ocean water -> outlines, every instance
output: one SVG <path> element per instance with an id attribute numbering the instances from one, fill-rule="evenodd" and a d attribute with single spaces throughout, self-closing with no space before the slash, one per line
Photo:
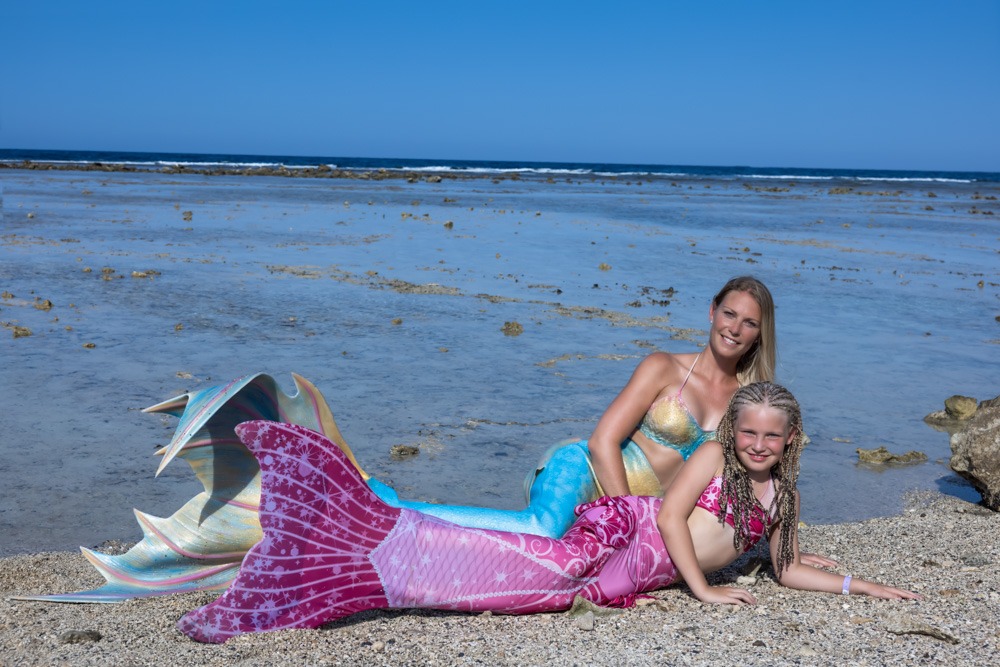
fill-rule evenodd
<path id="1" fill-rule="evenodd" d="M 0 433 L 0 554 L 65 549 L 140 536 L 130 508 L 167 516 L 201 488 L 181 460 L 155 479 L 156 449 L 169 441 L 174 421 L 139 410 L 172 396 L 254 372 L 270 372 L 291 392 L 291 371 L 304 375 L 321 389 L 364 468 L 413 498 L 514 508 L 523 506 L 522 480 L 550 444 L 587 435 L 641 358 L 653 349 L 693 351 L 704 341 L 709 299 L 728 277 L 751 272 L 769 284 L 778 304 L 779 379 L 801 399 L 811 441 L 802 462 L 803 519 L 813 523 L 855 520 L 897 512 L 910 489 L 937 489 L 975 501 L 977 494 L 947 468 L 949 438 L 921 421 L 956 392 L 982 399 L 999 394 L 1000 296 L 1000 180 L 995 175 L 915 174 L 705 172 L 556 164 L 512 173 L 495 165 L 399 164 L 398 168 L 464 169 L 476 178 L 358 180 L 159 173 L 175 156 L 103 157 L 98 161 L 147 163 L 136 172 L 1 170 L 0 299 Z M 868 467 L 857 463 L 856 447 L 927 453 L 928 462 L 902 467 Z M 233 156 L 183 156 L 188 164 L 252 163 Z M 388 449 L 397 443 L 420 446 L 417 458 L 394 462 Z M 271 158 L 259 164 L 340 164 Z M 93 155 L 27 158 L 91 162 Z M 503 335 L 506 321 L 524 326 L 520 336 Z M 29 327 L 33 335 L 14 338 L 13 326 Z M 0 151 L 0 161 L 26 158 Z"/>

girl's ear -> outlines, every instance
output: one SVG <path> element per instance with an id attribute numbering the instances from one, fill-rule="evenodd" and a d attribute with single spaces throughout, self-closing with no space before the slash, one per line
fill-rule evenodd
<path id="1" fill-rule="evenodd" d="M 789 446 L 798 434 L 798 430 L 794 427 L 790 427 L 789 430 L 788 436 L 787 436 L 785 445 Z"/>

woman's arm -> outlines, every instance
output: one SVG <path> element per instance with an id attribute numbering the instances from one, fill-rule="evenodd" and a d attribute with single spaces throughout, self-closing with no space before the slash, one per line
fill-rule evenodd
<path id="1" fill-rule="evenodd" d="M 923 599 L 921 595 L 905 590 L 887 586 L 858 578 L 848 577 L 821 570 L 801 562 L 798 548 L 797 533 L 799 510 L 799 497 L 796 491 L 796 503 L 795 522 L 787 527 L 780 524 L 773 530 L 769 540 L 771 557 L 779 583 L 789 588 L 843 594 L 862 594 L 885 599 Z M 780 544 L 781 530 L 790 529 L 795 531 L 792 537 L 792 547 L 793 559 L 782 572 L 777 572 L 778 554 L 778 545 Z"/>
<path id="2" fill-rule="evenodd" d="M 692 592 L 700 601 L 712 603 L 751 604 L 757 602 L 747 590 L 729 587 L 713 587 L 709 585 L 698 561 L 688 521 L 695 508 L 695 504 L 715 475 L 719 474 L 723 466 L 723 448 L 717 441 L 709 441 L 698 448 L 681 469 L 667 490 L 658 515 L 658 526 L 671 560 Z"/>
<path id="3" fill-rule="evenodd" d="M 647 410 L 666 384 L 674 379 L 677 363 L 668 353 L 658 352 L 647 356 L 637 367 L 629 381 L 603 414 L 587 443 L 596 476 L 606 496 L 628 495 L 630 491 L 621 450 L 621 443 L 634 432 Z"/>

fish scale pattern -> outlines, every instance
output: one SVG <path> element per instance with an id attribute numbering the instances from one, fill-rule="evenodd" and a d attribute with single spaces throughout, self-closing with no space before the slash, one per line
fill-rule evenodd
<path id="1" fill-rule="evenodd" d="M 300 426 L 269 421 L 252 421 L 236 426 L 236 433 L 258 461 L 261 473 L 260 522 L 264 537 L 248 551 L 234 582 L 219 599 L 182 617 L 178 629 L 200 642 L 223 642 L 237 634 L 312 627 L 367 609 L 416 607 L 468 611 L 490 610 L 512 614 L 568 609 L 577 595 L 602 606 L 630 607 L 639 593 L 669 585 L 679 577 L 656 526 L 661 499 L 635 496 L 600 499 L 577 507 L 578 520 L 561 540 L 534 535 L 464 527 L 408 509 L 392 508 L 377 497 L 345 453 L 324 435 Z M 699 505 L 718 507 L 718 477 L 699 498 Z"/>
<path id="2" fill-rule="evenodd" d="M 361 610 L 388 606 L 379 577 L 367 558 L 396 524 L 401 511 L 377 500 L 346 456 L 326 436 L 302 427 L 267 421 L 252 421 L 236 426 L 237 434 L 258 460 L 261 470 L 260 522 L 264 537 L 248 552 L 232 585 L 219 599 L 186 615 L 178 623 L 178 628 L 196 640 L 217 643 L 239 634 L 319 625 Z"/>
<path id="3" fill-rule="evenodd" d="M 650 498 L 607 498 L 579 507 L 580 518 L 568 534 L 559 540 L 532 535 L 465 528 L 409 510 L 389 507 L 378 499 L 338 447 L 320 433 L 298 426 L 267 421 L 241 423 L 235 430 L 259 462 L 261 471 L 260 519 L 264 537 L 248 553 L 233 584 L 219 599 L 184 616 L 178 623 L 179 629 L 198 641 L 221 642 L 237 634 L 316 626 L 368 608 L 417 607 L 474 611 L 487 609 L 509 613 L 525 613 L 569 608 L 577 593 L 598 603 L 630 604 L 634 596 L 616 600 L 604 593 L 601 580 L 604 564 L 636 543 L 637 516 L 655 516 L 658 500 Z M 643 541 L 659 540 L 654 520 Z"/>

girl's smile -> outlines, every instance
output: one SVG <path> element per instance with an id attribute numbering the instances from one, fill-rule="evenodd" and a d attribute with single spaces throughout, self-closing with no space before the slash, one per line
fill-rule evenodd
<path id="1" fill-rule="evenodd" d="M 786 446 L 795 435 L 794 430 L 789 427 L 787 415 L 781 410 L 765 405 L 746 405 L 739 411 L 735 426 L 736 453 L 739 460 L 755 481 L 762 481 L 769 477 L 770 469 L 780 462 Z"/>

